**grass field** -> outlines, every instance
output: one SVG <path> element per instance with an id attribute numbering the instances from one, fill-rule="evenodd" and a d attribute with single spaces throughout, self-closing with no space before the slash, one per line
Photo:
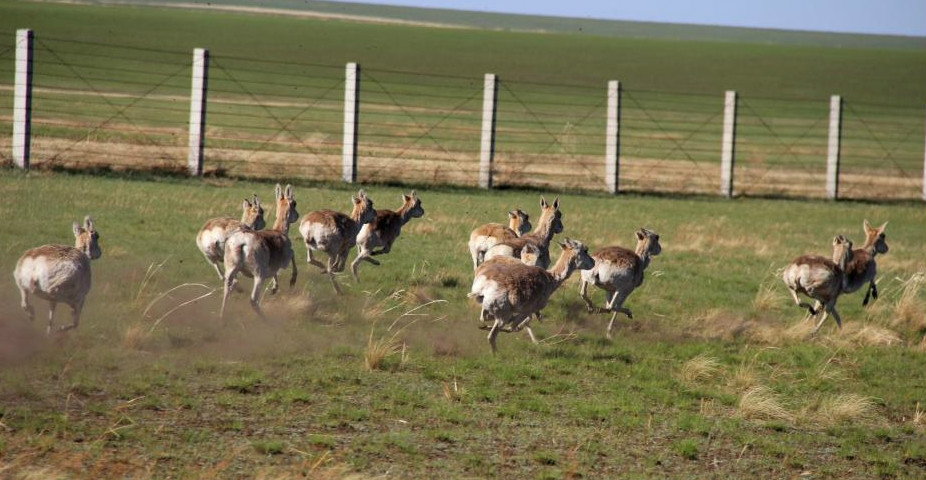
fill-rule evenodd
<path id="1" fill-rule="evenodd" d="M 0 33 L 12 39 L 14 30 L 28 25 L 37 32 L 34 163 L 69 167 L 182 168 L 186 158 L 190 51 L 205 46 L 212 52 L 206 144 L 207 171 L 236 175 L 297 175 L 319 181 L 339 178 L 344 64 L 354 60 L 362 65 L 359 157 L 360 180 L 475 185 L 478 162 L 483 73 L 496 72 L 500 79 L 495 167 L 497 185 L 604 189 L 605 82 L 619 78 L 625 91 L 622 106 L 621 183 L 623 190 L 711 194 L 718 191 L 723 90 L 738 90 L 737 195 L 823 196 L 829 95 L 845 97 L 842 161 L 842 194 L 847 198 L 918 198 L 922 195 L 923 101 L 926 96 L 926 56 L 921 48 L 891 47 L 872 36 L 867 45 L 857 38 L 839 47 L 808 34 L 797 42 L 762 41 L 762 31 L 741 42 L 704 40 L 700 33 L 685 42 L 658 35 L 586 35 L 412 26 L 141 6 L 51 4 L 13 1 L 0 4 Z M 12 79 L 12 49 L 0 49 L 0 78 Z M 0 87 L 0 110 L 10 111 L 12 89 Z M 6 160 L 10 139 L 1 139 L 0 152 Z M 9 116 L 2 114 L 0 127 L 9 128 Z M 102 36 L 96 25 L 108 25 Z"/>
<path id="2" fill-rule="evenodd" d="M 917 478 L 926 472 L 924 373 L 926 216 L 921 204 L 653 197 L 560 194 L 566 234 L 591 246 L 630 245 L 633 230 L 644 225 L 660 233 L 663 252 L 648 269 L 645 283 L 627 301 L 636 319 L 622 318 L 613 342 L 603 339 L 606 318 L 586 314 L 573 279 L 554 295 L 537 330 L 543 341 L 536 347 L 522 334 L 502 335 L 494 358 L 477 323 L 478 309 L 466 299 L 472 273 L 465 240 L 474 225 L 504 219 L 504 211 L 518 206 L 536 216 L 540 192 L 418 188 L 427 215 L 409 224 L 381 267 L 362 266 L 360 285 L 344 276 L 345 296 L 335 297 L 325 277 L 304 265 L 305 246 L 295 243 L 300 275 L 295 289 L 265 296 L 266 324 L 254 317 L 243 294 L 234 295 L 230 323 L 219 322 L 217 280 L 193 243 L 196 231 L 208 217 L 234 214 L 241 199 L 255 192 L 269 201 L 272 183 L 218 179 L 198 181 L 161 177 L 20 173 L 1 170 L 0 272 L 9 272 L 24 249 L 46 243 L 70 243 L 70 223 L 91 213 L 101 234 L 102 258 L 93 263 L 94 282 L 80 328 L 71 334 L 45 338 L 42 320 L 27 324 L 10 277 L 0 283 L 0 476 L 16 478 L 215 478 L 516 477 L 520 478 L 715 477 Z M 878 258 L 880 299 L 862 309 L 860 292 L 839 300 L 843 331 L 829 324 L 812 339 L 801 311 L 792 304 L 774 272 L 799 253 L 827 253 L 832 236 L 843 233 L 859 243 L 862 219 L 886 222 L 889 253 Z M 351 192 L 346 186 L 294 182 L 299 213 L 321 208 L 347 209 Z M 402 189 L 378 186 L 367 189 L 379 208 L 397 208 Z M 58 322 L 68 321 L 68 311 L 58 308 Z"/>

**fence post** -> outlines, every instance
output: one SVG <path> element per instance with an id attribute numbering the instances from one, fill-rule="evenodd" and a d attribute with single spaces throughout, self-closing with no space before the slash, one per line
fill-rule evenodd
<path id="1" fill-rule="evenodd" d="M 484 83 L 483 116 L 481 136 L 480 170 L 479 173 L 479 188 L 488 189 L 492 188 L 492 166 L 494 158 L 496 114 L 497 102 L 497 84 L 498 80 L 496 74 L 485 74 Z"/>
<path id="2" fill-rule="evenodd" d="M 15 72 L 14 104 L 12 150 L 14 164 L 20 168 L 28 170 L 30 162 L 31 138 L 32 91 L 33 75 L 33 45 L 34 35 L 32 29 L 18 29 L 16 35 Z"/>
<path id="3" fill-rule="evenodd" d="M 358 64 L 352 62 L 346 64 L 345 82 L 343 142 L 342 155 L 342 180 L 348 183 L 357 183 L 357 133 L 359 106 L 360 68 Z"/>
<path id="4" fill-rule="evenodd" d="M 725 95 L 723 129 L 722 139 L 721 176 L 721 194 L 729 198 L 733 196 L 733 171 L 735 155 L 735 136 L 737 95 L 736 91 L 728 90 Z"/>
<path id="5" fill-rule="evenodd" d="M 204 133 L 206 114 L 209 54 L 207 49 L 196 48 L 193 53 L 192 76 L 191 84 L 188 159 L 188 171 L 191 176 L 199 176 L 203 175 L 204 157 Z"/>
<path id="6" fill-rule="evenodd" d="M 606 155 L 605 162 L 606 166 L 605 179 L 608 193 L 616 194 L 619 190 L 619 184 L 620 122 L 620 114 L 621 86 L 619 81 L 609 81 L 608 85 L 606 139 Z"/>
<path id="7" fill-rule="evenodd" d="M 827 160 L 826 189 L 826 198 L 834 200 L 838 198 L 838 184 L 840 153 L 841 125 L 842 100 L 840 95 L 832 95 L 830 103 L 830 115 Z"/>

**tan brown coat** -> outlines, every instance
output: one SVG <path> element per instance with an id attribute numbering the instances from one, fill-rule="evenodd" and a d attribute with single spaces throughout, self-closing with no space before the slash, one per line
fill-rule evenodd
<path id="1" fill-rule="evenodd" d="M 865 243 L 861 248 L 853 250 L 852 258 L 846 267 L 846 285 L 843 293 L 853 293 L 867 283 L 869 287 L 866 291 L 863 301 L 863 306 L 867 305 L 870 298 L 877 299 L 878 295 L 875 279 L 877 272 L 877 267 L 875 259 L 877 254 L 885 254 L 889 250 L 884 231 L 888 222 L 877 228 L 873 228 L 868 221 L 864 219 L 863 226 L 866 237 Z"/>
<path id="2" fill-rule="evenodd" d="M 653 257 L 662 253 L 658 234 L 642 227 L 636 233 L 637 243 L 635 251 L 618 246 L 605 247 L 594 253 L 595 266 L 581 273 L 580 294 L 587 305 L 588 311 L 602 313 L 613 312 L 606 331 L 607 338 L 611 338 L 613 326 L 618 313 L 624 313 L 629 318 L 633 318 L 631 310 L 623 305 L 629 295 L 643 283 L 645 271 Z M 596 309 L 588 296 L 587 289 L 590 283 L 606 291 L 606 304 L 604 309 Z"/>
<path id="3" fill-rule="evenodd" d="M 225 243 L 230 234 L 242 228 L 250 228 L 258 231 L 265 227 L 264 210 L 255 194 L 252 201 L 245 199 L 242 205 L 242 216 L 240 221 L 232 218 L 225 217 L 209 219 L 197 234 L 196 241 L 198 247 L 209 263 L 213 265 L 221 281 L 224 281 L 223 267 Z"/>
<path id="4" fill-rule="evenodd" d="M 319 267 L 323 273 L 327 273 L 335 291 L 340 295 L 341 291 L 334 274 L 343 271 L 349 251 L 356 243 L 357 236 L 364 224 L 369 223 L 377 218 L 372 199 L 366 196 L 364 191 L 360 190 L 357 197 L 353 197 L 353 209 L 349 215 L 331 210 L 321 210 L 310 212 L 300 221 L 299 230 L 306 244 L 308 263 Z M 313 259 L 312 251 L 324 251 L 329 257 L 327 266 L 317 260 Z"/>
<path id="5" fill-rule="evenodd" d="M 828 313 L 833 315 L 838 328 L 841 328 L 841 318 L 835 308 L 836 302 L 840 294 L 844 291 L 846 278 L 843 271 L 851 260 L 853 254 L 851 241 L 841 235 L 833 238 L 833 255 L 832 260 L 821 256 L 811 255 L 802 255 L 791 262 L 785 269 L 782 275 L 782 279 L 788 288 L 796 305 L 803 308 L 807 308 L 812 317 L 822 312 L 821 317 L 812 332 L 817 332 L 825 321 Z M 814 306 L 801 301 L 797 294 L 801 293 L 815 300 Z"/>
<path id="6" fill-rule="evenodd" d="M 61 331 L 77 328 L 84 303 L 91 286 L 91 260 L 99 258 L 102 254 L 99 244 L 99 234 L 96 230 L 91 218 L 86 216 L 82 227 L 77 221 L 73 225 L 75 243 L 74 247 L 59 245 L 46 245 L 28 250 L 19 259 L 14 270 L 15 282 L 21 293 L 21 307 L 27 314 L 30 321 L 34 319 L 34 310 L 29 301 L 29 296 L 34 295 L 49 301 L 49 314 L 46 329 L 47 334 L 52 332 L 54 315 L 57 303 L 65 303 L 72 308 L 72 324 L 60 327 Z"/>
<path id="7" fill-rule="evenodd" d="M 400 236 L 402 227 L 413 218 L 421 218 L 425 212 L 421 205 L 421 201 L 414 190 L 408 195 L 403 195 L 403 205 L 396 211 L 386 209 L 377 210 L 375 219 L 362 227 L 356 238 L 359 253 L 351 265 L 351 270 L 355 280 L 359 282 L 358 269 L 360 261 L 364 260 L 378 266 L 380 262 L 370 257 L 389 253 L 394 242 Z"/>
<path id="8" fill-rule="evenodd" d="M 520 258 L 522 249 L 526 244 L 531 244 L 537 248 L 538 254 L 537 266 L 545 269 L 549 267 L 551 261 L 549 250 L 549 245 L 554 235 L 563 231 L 562 214 L 559 209 L 558 197 L 552 204 L 548 204 L 545 199 L 541 197 L 541 212 L 535 231 L 520 237 L 500 242 L 487 250 L 484 257 L 486 260 L 500 256 L 506 256 L 514 258 Z"/>
<path id="9" fill-rule="evenodd" d="M 298 219 L 297 203 L 294 198 L 292 186 L 287 184 L 285 191 L 278 183 L 275 191 L 276 219 L 272 229 L 266 230 L 239 229 L 231 234 L 225 243 L 224 264 L 226 273 L 220 317 L 224 318 L 227 301 L 235 281 L 236 274 L 240 272 L 254 280 L 250 299 L 251 306 L 262 319 L 264 316 L 259 305 L 261 285 L 268 279 L 272 279 L 272 294 L 278 290 L 278 272 L 291 264 L 292 268 L 290 287 L 294 287 L 298 274 L 293 249 L 288 235 L 290 225 Z"/>
<path id="10" fill-rule="evenodd" d="M 493 352 L 497 351 L 496 338 L 499 331 L 514 332 L 526 328 L 532 340 L 536 343 L 536 338 L 528 325 L 532 316 L 544 308 L 553 292 L 562 285 L 576 269 L 587 269 L 593 266 L 594 262 L 588 254 L 587 248 L 580 242 L 567 239 L 561 245 L 563 253 L 550 271 L 511 260 L 487 261 L 479 267 L 468 297 L 476 299 L 489 317 L 494 318 L 494 324 L 489 329 L 488 340 Z"/>
<path id="11" fill-rule="evenodd" d="M 517 238 L 525 234 L 531 230 L 532 226 L 529 220 L 529 215 L 519 209 L 508 212 L 509 222 L 508 226 L 497 223 L 488 223 L 476 228 L 471 232 L 468 244 L 475 270 L 484 260 L 485 252 L 490 248 L 500 242 Z"/>

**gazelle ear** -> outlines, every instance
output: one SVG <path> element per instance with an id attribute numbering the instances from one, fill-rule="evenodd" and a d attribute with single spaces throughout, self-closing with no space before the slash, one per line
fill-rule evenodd
<path id="1" fill-rule="evenodd" d="M 884 231 L 888 223 L 889 222 L 884 222 L 884 224 L 880 226 L 877 230 L 877 231 L 879 235 L 884 233 Z"/>
<path id="2" fill-rule="evenodd" d="M 636 236 L 638 240 L 643 240 L 645 237 L 645 230 L 641 228 L 641 229 L 635 232 Z"/>
<path id="3" fill-rule="evenodd" d="M 77 237 L 80 235 L 81 231 L 81 227 L 79 223 L 80 222 L 73 222 L 73 225 L 72 225 L 74 236 Z"/>
<path id="4" fill-rule="evenodd" d="M 260 202 L 258 197 L 255 192 L 255 194 L 253 194 L 253 205 L 260 207 Z"/>
<path id="5" fill-rule="evenodd" d="M 412 198 L 417 197 L 417 194 L 415 190 L 412 190 L 410 193 L 410 195 Z"/>
<path id="6" fill-rule="evenodd" d="M 542 195 L 541 197 L 540 204 L 542 209 L 547 207 L 548 205 L 548 204 L 544 197 Z"/>
<path id="7" fill-rule="evenodd" d="M 242 208 L 246 210 L 250 208 L 252 205 L 252 203 L 246 198 L 245 198 L 242 205 Z"/>
<path id="8" fill-rule="evenodd" d="M 92 232 L 94 229 L 94 227 L 92 218 L 88 215 L 89 216 L 85 216 L 84 223 L 84 227 L 88 232 Z"/>
<path id="9" fill-rule="evenodd" d="M 290 200 L 292 200 L 294 195 L 293 188 L 291 184 L 288 184 L 285 189 L 285 197 Z"/>
<path id="10" fill-rule="evenodd" d="M 554 210 L 558 210 L 559 208 L 559 200 L 557 196 L 554 200 L 553 205 Z"/>
<path id="11" fill-rule="evenodd" d="M 414 196 L 410 195 L 403 194 L 402 197 L 403 197 L 403 201 L 406 203 L 410 202 L 413 198 L 413 197 Z"/>
<path id="12" fill-rule="evenodd" d="M 278 200 L 283 198 L 283 193 L 282 188 L 280 184 L 276 184 L 275 189 L 275 198 Z"/>

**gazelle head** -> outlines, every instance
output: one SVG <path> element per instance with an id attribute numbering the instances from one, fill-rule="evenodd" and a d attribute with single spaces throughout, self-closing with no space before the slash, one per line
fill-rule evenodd
<path id="1" fill-rule="evenodd" d="M 645 255 L 652 256 L 658 256 L 661 252 L 661 246 L 659 242 L 659 234 L 645 228 L 642 228 L 636 232 L 637 244 L 636 253 L 641 257 Z"/>
<path id="2" fill-rule="evenodd" d="M 530 232 L 533 227 L 532 226 L 529 220 L 529 215 L 517 208 L 516 210 L 508 212 L 509 222 L 509 227 L 513 230 L 520 236 Z"/>
<path id="3" fill-rule="evenodd" d="M 541 212 L 539 221 L 539 225 L 544 225 L 547 221 L 551 226 L 552 232 L 555 234 L 563 232 L 562 214 L 559 210 L 559 204 L 558 197 L 555 198 L 552 204 L 548 204 L 544 197 L 541 197 Z"/>
<path id="4" fill-rule="evenodd" d="M 376 212 L 373 205 L 373 201 L 368 197 L 362 188 L 353 199 L 354 204 L 351 216 L 356 222 L 362 225 L 372 222 L 376 217 Z"/>
<path id="5" fill-rule="evenodd" d="M 408 217 L 413 218 L 418 218 L 423 216 L 425 212 L 421 205 L 421 201 L 414 189 L 407 195 L 403 195 L 403 202 L 404 200 L 403 210 L 407 212 Z"/>
<path id="6" fill-rule="evenodd" d="M 75 236 L 75 248 L 80 250 L 91 259 L 97 259 L 101 257 L 102 253 L 99 243 L 100 234 L 95 229 L 92 219 L 86 215 L 83 226 L 78 222 L 73 222 L 73 232 Z"/>
<path id="7" fill-rule="evenodd" d="M 839 235 L 833 238 L 833 261 L 838 264 L 843 270 L 846 264 L 851 260 L 853 252 L 852 250 L 853 244 L 848 238 L 842 235 Z"/>
<path id="8" fill-rule="evenodd" d="M 242 216 L 241 223 L 255 230 L 261 230 L 265 228 L 266 224 L 265 222 L 264 211 L 256 194 L 253 194 L 253 200 L 245 199 L 242 205 Z"/>
<path id="9" fill-rule="evenodd" d="M 591 269 L 595 265 L 595 261 L 588 253 L 587 247 L 579 241 L 567 238 L 559 244 L 563 250 L 563 255 L 568 256 L 569 262 L 569 266 L 574 269 L 585 270 Z"/>
<path id="10" fill-rule="evenodd" d="M 888 222 L 886 222 L 878 228 L 873 228 L 870 224 L 866 218 L 863 224 L 863 228 L 866 235 L 865 247 L 873 247 L 875 253 L 882 254 L 887 253 L 889 249 L 886 243 L 886 237 L 884 231 Z"/>
<path id="11" fill-rule="evenodd" d="M 288 185 L 283 189 L 279 183 L 275 188 L 276 213 L 277 223 L 281 223 L 287 225 L 294 223 L 298 220 L 299 214 L 296 208 L 298 203 L 295 200 L 292 186 Z"/>

